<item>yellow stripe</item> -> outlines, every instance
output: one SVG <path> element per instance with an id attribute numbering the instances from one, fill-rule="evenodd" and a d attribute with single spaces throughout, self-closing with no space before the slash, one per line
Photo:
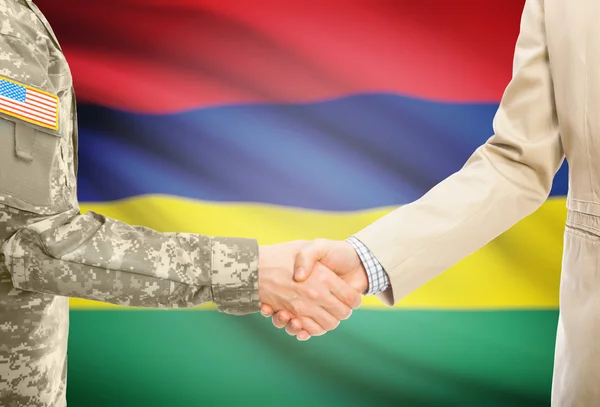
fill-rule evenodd
<path id="1" fill-rule="evenodd" d="M 393 308 L 385 307 L 376 297 L 364 297 L 363 307 L 386 309 L 402 308 L 439 309 L 553 309 L 558 307 L 558 294 L 562 248 L 562 234 L 566 217 L 565 198 L 550 199 L 535 213 L 476 253 L 462 261 L 405 298 Z M 291 240 L 317 238 L 344 239 L 390 211 L 386 208 L 350 213 L 321 212 L 253 204 L 231 204 L 204 202 L 161 196 L 144 196 L 116 202 L 82 205 L 82 211 L 92 210 L 134 225 L 142 225 L 161 231 L 176 231 L 225 236 L 253 237 L 258 239 L 260 244 L 269 244 Z M 77 299 L 71 299 L 71 308 L 106 308 L 115 306 Z M 215 308 L 211 304 L 199 308 Z"/>

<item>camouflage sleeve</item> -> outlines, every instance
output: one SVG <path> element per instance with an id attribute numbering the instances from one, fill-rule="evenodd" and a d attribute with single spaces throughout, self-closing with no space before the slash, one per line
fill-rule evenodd
<path id="1" fill-rule="evenodd" d="M 80 213 L 76 195 L 77 149 L 78 140 L 76 106 L 69 66 L 47 21 L 32 2 L 0 1 L 0 98 L 4 101 L 0 110 L 0 241 L 2 254 L 0 258 L 9 270 L 15 287 L 24 290 L 102 301 L 121 305 L 153 307 L 187 307 L 209 301 L 214 301 L 220 311 L 237 314 L 258 311 L 257 244 L 253 240 L 211 237 L 179 233 L 160 233 L 146 228 L 130 226 L 92 212 Z"/>
<path id="2" fill-rule="evenodd" d="M 210 301 L 214 301 L 220 311 L 240 315 L 258 311 L 258 247 L 256 241 L 250 239 L 217 237 L 180 233 L 162 233 L 143 227 L 131 226 L 90 211 L 83 215 L 75 209 L 50 216 L 21 228 L 3 244 L 2 249 L 6 264 L 11 272 L 14 286 L 20 289 L 99 301 L 128 306 L 153 307 L 188 307 Z"/>

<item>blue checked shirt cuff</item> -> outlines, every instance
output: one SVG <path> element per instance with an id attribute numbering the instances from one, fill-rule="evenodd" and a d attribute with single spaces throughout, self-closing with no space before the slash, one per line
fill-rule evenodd
<path id="1" fill-rule="evenodd" d="M 388 288 L 390 284 L 388 275 L 387 274 L 380 263 L 365 245 L 359 240 L 353 236 L 345 240 L 351 244 L 356 251 L 366 271 L 368 280 L 368 289 L 364 295 L 374 295 L 384 291 Z"/>

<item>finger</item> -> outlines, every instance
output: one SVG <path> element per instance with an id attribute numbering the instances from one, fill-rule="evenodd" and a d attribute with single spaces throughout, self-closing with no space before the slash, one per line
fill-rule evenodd
<path id="1" fill-rule="evenodd" d="M 272 321 L 274 326 L 280 329 L 286 327 L 289 322 L 291 318 L 291 316 L 289 312 L 285 310 L 283 310 L 278 312 L 273 316 Z"/>
<path id="2" fill-rule="evenodd" d="M 301 317 L 299 318 L 303 328 L 304 333 L 305 331 L 309 336 L 319 336 L 324 335 L 327 331 L 320 325 L 310 318 L 306 317 Z M 302 333 L 302 332 L 298 334 L 300 335 Z"/>
<path id="3" fill-rule="evenodd" d="M 309 291 L 310 298 L 314 301 L 319 301 L 323 310 L 336 320 L 339 321 L 349 318 L 352 312 L 352 309 L 334 295 L 327 287 L 331 286 L 332 282 L 335 284 L 339 282 L 345 284 L 343 281 L 336 276 L 331 277 L 333 278 L 328 278 L 325 283 L 321 286 L 319 290 L 313 289 Z M 328 328 L 328 326 L 321 324 L 323 327 Z"/>
<path id="4" fill-rule="evenodd" d="M 294 279 L 298 282 L 303 282 L 309 277 L 316 262 L 325 257 L 328 251 L 328 241 L 323 239 L 316 239 L 304 246 L 296 255 L 294 269 Z"/>
<path id="5" fill-rule="evenodd" d="M 360 306 L 360 297 L 359 293 L 343 280 L 319 262 L 315 267 L 315 272 L 314 277 L 318 286 L 315 286 L 314 281 L 303 283 L 302 289 L 313 302 L 321 304 L 325 310 L 338 320 L 348 319 L 352 312 L 352 306 Z"/>
<path id="6" fill-rule="evenodd" d="M 299 318 L 293 318 L 288 324 L 285 329 L 286 329 L 286 331 L 289 335 L 294 336 L 298 335 L 303 329 L 302 324 Z"/>
<path id="7" fill-rule="evenodd" d="M 347 320 L 352 314 L 352 309 L 336 299 L 334 304 L 328 306 L 324 306 L 324 310 L 328 313 L 334 318 L 338 321 Z"/>
<path id="8" fill-rule="evenodd" d="M 352 309 L 357 309 L 360 307 L 362 299 L 361 295 L 352 287 L 343 280 L 336 276 L 330 279 L 330 292 L 340 301 L 344 304 Z"/>
<path id="9" fill-rule="evenodd" d="M 330 331 L 334 329 L 339 325 L 340 322 L 341 321 L 334 317 L 328 312 L 324 308 L 318 307 L 311 307 L 311 309 L 306 316 L 311 318 L 318 324 L 327 331 Z M 303 325 L 304 328 L 304 322 Z"/>
<path id="10" fill-rule="evenodd" d="M 269 305 L 263 304 L 262 304 L 260 308 L 260 311 L 262 315 L 266 317 L 270 317 L 273 316 L 274 310 Z"/>
<path id="11" fill-rule="evenodd" d="M 310 339 L 311 337 L 309 333 L 307 331 L 303 330 L 297 335 L 297 339 L 300 341 L 306 341 Z"/>

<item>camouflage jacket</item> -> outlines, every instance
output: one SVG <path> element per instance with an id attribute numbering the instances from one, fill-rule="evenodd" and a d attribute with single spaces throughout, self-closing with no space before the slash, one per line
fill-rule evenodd
<path id="1" fill-rule="evenodd" d="M 214 301 L 220 311 L 233 314 L 244 314 L 258 311 L 257 241 L 238 238 L 218 238 L 186 233 L 160 233 L 144 227 L 131 226 L 93 212 L 80 213 L 76 196 L 77 150 L 77 119 L 71 73 L 58 43 L 47 21 L 31 0 L 0 0 L 0 376 L 0 405 L 15 407 L 57 407 L 65 405 L 66 352 L 68 331 L 68 296 L 130 306 L 153 307 L 189 307 L 209 301 Z"/>

